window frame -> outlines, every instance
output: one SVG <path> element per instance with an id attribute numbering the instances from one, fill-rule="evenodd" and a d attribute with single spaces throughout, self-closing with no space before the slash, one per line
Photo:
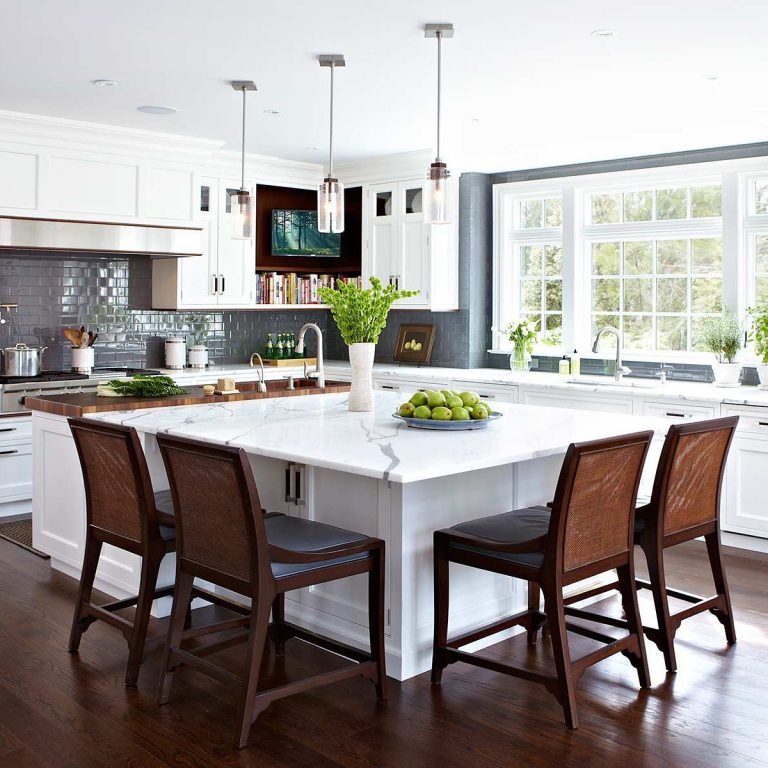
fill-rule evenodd
<path id="1" fill-rule="evenodd" d="M 503 317 L 501 279 L 512 277 L 504 262 L 508 257 L 508 245 L 504 234 L 506 201 L 515 197 L 554 196 L 559 192 L 562 200 L 563 298 L 563 342 L 560 349 L 537 344 L 536 353 L 550 356 L 577 349 L 585 357 L 605 358 L 605 353 L 592 354 L 590 253 L 584 253 L 584 243 L 599 230 L 599 239 L 631 239 L 627 231 L 656 238 L 717 236 L 716 225 L 718 221 L 723 253 L 723 303 L 743 320 L 754 297 L 754 254 L 750 252 L 750 238 L 757 234 L 768 234 L 768 214 L 748 216 L 751 191 L 750 184 L 755 178 L 768 177 L 768 156 L 560 177 L 528 181 L 513 181 L 493 185 L 493 248 L 492 323 L 498 328 Z M 673 186 L 700 186 L 709 183 L 720 183 L 722 196 L 722 216 L 717 219 L 707 218 L 598 225 L 587 225 L 589 195 L 603 191 L 615 192 Z M 630 359 L 666 362 L 711 363 L 713 355 L 703 352 L 644 351 L 630 354 Z M 491 352 L 509 351 L 494 335 Z M 506 292 L 519 292 L 519 288 L 508 285 Z M 751 356 L 742 352 L 743 362 Z"/>

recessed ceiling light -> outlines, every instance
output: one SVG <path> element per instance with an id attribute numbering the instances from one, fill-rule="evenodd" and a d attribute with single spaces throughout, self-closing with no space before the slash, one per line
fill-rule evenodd
<path id="1" fill-rule="evenodd" d="M 615 34 L 613 30 L 609 29 L 596 29 L 591 32 L 591 36 L 594 38 L 603 39 L 608 39 L 612 38 Z"/>
<path id="2" fill-rule="evenodd" d="M 703 78 L 706 81 L 713 82 L 718 80 L 720 78 L 716 75 L 711 74 L 709 75 L 704 75 Z"/>
<path id="3" fill-rule="evenodd" d="M 320 147 L 316 146 L 307 146 L 306 149 L 309 150 L 314 151 L 318 151 Z"/>
<path id="4" fill-rule="evenodd" d="M 92 81 L 93 85 L 104 87 L 113 87 L 118 85 L 118 81 L 107 79 L 97 79 Z"/>
<path id="5" fill-rule="evenodd" d="M 470 122 L 477 123 L 481 122 L 481 118 L 479 117 L 472 117 Z"/>
<path id="6" fill-rule="evenodd" d="M 168 115 L 176 113 L 178 109 L 173 107 L 152 105 L 148 105 L 144 106 L 140 106 L 136 109 L 144 113 L 155 115 Z"/>
<path id="7" fill-rule="evenodd" d="M 263 113 L 270 116 L 277 116 L 281 113 L 279 111 L 272 109 L 266 109 L 262 111 L 264 112 Z"/>

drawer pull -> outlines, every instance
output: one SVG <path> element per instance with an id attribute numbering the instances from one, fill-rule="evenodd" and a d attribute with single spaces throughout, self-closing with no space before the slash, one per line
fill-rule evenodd
<path id="1" fill-rule="evenodd" d="M 688 414 L 676 412 L 666 412 L 665 416 L 672 417 L 681 418 L 685 418 L 689 415 Z"/>
<path id="2" fill-rule="evenodd" d="M 398 387 L 391 385 L 381 385 L 381 389 L 384 390 L 393 390 L 393 391 L 398 389 Z"/>
<path id="3" fill-rule="evenodd" d="M 292 503 L 296 502 L 296 497 L 291 494 L 291 469 L 294 465 L 290 462 L 285 469 L 285 503 Z"/>
<path id="4" fill-rule="evenodd" d="M 758 426 L 767 427 L 768 427 L 768 422 L 760 421 L 758 421 L 757 424 Z"/>
<path id="5" fill-rule="evenodd" d="M 495 394 L 490 394 L 478 393 L 479 397 L 489 400 L 497 398 Z"/>
<path id="6" fill-rule="evenodd" d="M 8 427 L 6 428 L 0 428 L 0 432 L 10 432 L 17 431 L 17 428 L 15 427 Z"/>
<path id="7" fill-rule="evenodd" d="M 14 449 L 12 450 L 4 450 L 0 451 L 0 455 L 6 455 L 17 454 L 19 450 Z"/>

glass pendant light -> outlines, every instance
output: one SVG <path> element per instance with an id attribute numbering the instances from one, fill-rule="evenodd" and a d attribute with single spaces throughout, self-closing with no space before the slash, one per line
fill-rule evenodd
<path id="1" fill-rule="evenodd" d="M 254 235 L 254 204 L 253 197 L 245 187 L 245 146 L 246 124 L 246 91 L 257 91 L 254 81 L 233 81 L 231 84 L 234 89 L 242 92 L 242 132 L 241 155 L 241 188 L 230 197 L 231 227 L 231 234 L 233 239 L 252 239 Z"/>
<path id="2" fill-rule="evenodd" d="M 333 174 L 333 118 L 334 96 L 334 73 L 336 67 L 345 67 L 345 61 L 343 55 L 320 55 L 319 59 L 320 67 L 330 67 L 330 130 L 328 174 L 318 189 L 317 205 L 318 209 L 318 231 L 326 233 L 340 233 L 344 231 L 345 224 L 344 213 L 344 187 Z"/>
<path id="3" fill-rule="evenodd" d="M 441 122 L 441 46 L 443 38 L 452 38 L 454 34 L 453 24 L 426 24 L 425 29 L 425 38 L 437 38 L 437 136 L 435 161 L 431 164 L 427 174 L 427 182 L 425 190 L 426 204 L 424 210 L 426 223 L 438 224 L 449 223 L 450 188 L 449 183 L 450 172 L 440 156 Z"/>

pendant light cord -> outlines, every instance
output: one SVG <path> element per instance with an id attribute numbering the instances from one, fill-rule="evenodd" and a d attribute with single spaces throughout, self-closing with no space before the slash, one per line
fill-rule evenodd
<path id="1" fill-rule="evenodd" d="M 245 185 L 244 181 L 245 177 L 245 146 L 246 124 L 246 89 L 245 85 L 242 89 L 242 129 L 241 152 L 241 190 L 245 190 Z"/>
<path id="2" fill-rule="evenodd" d="M 441 51 L 442 33 L 439 29 L 436 33 L 437 43 L 437 54 L 438 58 L 437 65 L 437 151 L 436 162 L 440 162 L 441 119 Z"/>
<path id="3" fill-rule="evenodd" d="M 329 139 L 329 178 L 333 178 L 333 150 L 334 100 L 334 82 L 335 62 L 331 61 L 330 68 L 330 116 Z"/>

